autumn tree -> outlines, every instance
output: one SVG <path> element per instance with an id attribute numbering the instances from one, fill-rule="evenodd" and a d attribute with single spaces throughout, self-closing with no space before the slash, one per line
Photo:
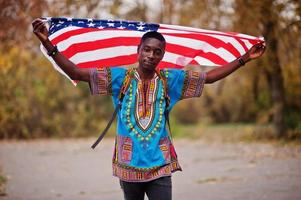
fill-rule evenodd
<path id="1" fill-rule="evenodd" d="M 261 35 L 265 38 L 267 45 L 267 51 L 263 59 L 256 61 L 257 68 L 253 69 L 256 71 L 253 75 L 253 91 L 255 100 L 259 101 L 259 83 L 260 77 L 262 74 L 267 84 L 267 89 L 269 96 L 271 106 L 267 112 L 271 114 L 275 135 L 278 137 L 282 137 L 286 135 L 287 125 L 285 117 L 290 110 L 290 106 L 287 101 L 290 97 L 285 90 L 285 82 L 284 78 L 286 74 L 290 69 L 286 67 L 290 65 L 295 65 L 294 70 L 300 74 L 300 70 L 296 70 L 298 65 L 296 61 L 300 60 L 298 56 L 291 59 L 286 58 L 292 54 L 296 55 L 296 51 L 300 53 L 300 4 L 296 1 L 276 1 L 272 0 L 260 1 L 247 1 L 237 0 L 235 3 L 236 16 L 235 27 L 239 30 L 250 34 Z M 287 40 L 289 35 L 295 35 L 295 39 Z"/>

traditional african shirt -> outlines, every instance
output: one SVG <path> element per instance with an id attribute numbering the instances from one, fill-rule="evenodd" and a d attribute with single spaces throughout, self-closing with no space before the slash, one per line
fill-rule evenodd
<path id="1" fill-rule="evenodd" d="M 167 129 L 164 112 L 166 108 L 163 80 L 155 73 L 151 81 L 143 82 L 139 76 L 138 72 L 134 69 L 134 75 L 125 94 L 121 108 L 118 113 L 117 122 L 117 131 L 113 159 L 113 175 L 119 177 L 121 180 L 131 182 L 143 182 L 153 180 L 165 176 L 170 176 L 172 172 L 181 170 L 178 160 Z M 194 97 L 199 97 L 202 92 L 205 80 L 205 73 L 175 69 L 162 70 L 167 81 L 168 93 L 170 100 L 168 108 L 169 112 L 179 100 Z M 90 90 L 93 95 L 111 95 L 115 107 L 119 103 L 118 97 L 126 75 L 127 69 L 123 68 L 115 67 L 113 68 L 95 68 L 90 71 Z"/>

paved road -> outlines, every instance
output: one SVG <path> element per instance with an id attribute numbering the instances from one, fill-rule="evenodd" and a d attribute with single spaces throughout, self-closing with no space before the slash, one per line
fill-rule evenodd
<path id="1" fill-rule="evenodd" d="M 196 199 L 205 200 L 301 200 L 301 147 L 281 147 L 273 145 L 253 143 L 249 144 L 239 143 L 233 144 L 211 143 L 202 141 L 176 140 L 175 143 L 184 172 L 176 172 L 173 176 L 173 200 L 180 200 Z M 6 189 L 7 195 L 0 198 L 4 200 L 51 200 L 55 199 L 78 200 L 115 200 L 122 199 L 122 193 L 118 184 L 118 180 L 111 175 L 111 159 L 114 140 L 108 139 L 103 142 L 94 151 L 89 148 L 93 140 L 89 139 L 73 139 L 71 140 L 44 140 L 21 142 L 0 142 L 0 166 L 8 178 Z"/>

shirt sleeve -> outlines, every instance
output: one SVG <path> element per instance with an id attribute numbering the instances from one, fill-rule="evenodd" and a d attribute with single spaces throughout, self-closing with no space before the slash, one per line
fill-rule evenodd
<path id="1" fill-rule="evenodd" d="M 198 72 L 189 70 L 185 72 L 185 76 L 181 94 L 181 99 L 191 98 L 196 97 L 200 97 L 202 93 L 206 79 L 206 73 L 202 72 Z"/>
<path id="2" fill-rule="evenodd" d="M 168 69 L 169 70 L 164 70 L 165 75 L 167 78 L 168 90 L 168 94 L 170 98 L 171 104 L 172 107 L 176 102 L 181 100 L 184 99 L 196 97 L 200 97 L 202 93 L 206 78 L 206 73 L 202 72 L 198 72 L 190 70 Z"/>
<path id="3" fill-rule="evenodd" d="M 94 68 L 90 70 L 90 82 L 89 80 L 90 90 L 92 95 L 101 95 L 118 96 L 123 82 L 124 76 L 125 78 L 126 69 L 124 68 L 114 67 L 116 68 Z"/>

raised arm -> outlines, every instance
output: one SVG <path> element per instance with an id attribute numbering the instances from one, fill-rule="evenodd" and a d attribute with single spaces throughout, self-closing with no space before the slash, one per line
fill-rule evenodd
<path id="1" fill-rule="evenodd" d="M 48 31 L 46 27 L 44 22 L 40 19 L 37 19 L 32 22 L 33 30 L 34 33 L 41 42 L 48 52 L 48 53 L 52 53 L 54 55 L 51 55 L 53 59 L 56 63 L 71 79 L 75 80 L 84 81 L 88 82 L 90 79 L 89 70 L 85 69 L 80 69 L 76 67 L 76 65 L 59 52 L 56 53 L 55 48 L 55 47 L 51 42 L 48 37 Z"/>
<path id="2" fill-rule="evenodd" d="M 264 53 L 265 49 L 265 43 L 263 42 L 261 43 L 255 44 L 249 51 L 238 59 L 233 61 L 232 62 L 220 67 L 214 69 L 207 72 L 206 75 L 206 82 L 204 83 L 213 83 L 227 76 L 242 66 L 246 63 L 253 59 L 255 59 L 259 57 Z"/>

